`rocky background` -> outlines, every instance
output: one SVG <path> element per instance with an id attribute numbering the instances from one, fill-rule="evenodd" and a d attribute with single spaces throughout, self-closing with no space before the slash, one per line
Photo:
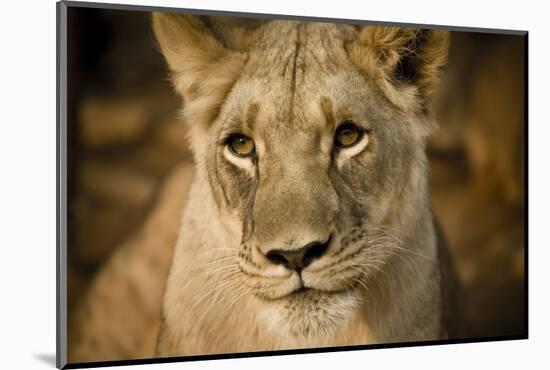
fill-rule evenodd
<path id="1" fill-rule="evenodd" d="M 162 57 L 155 46 L 148 13 L 70 8 L 69 21 L 69 245 L 68 311 L 70 315 L 81 302 L 95 274 L 117 248 L 141 227 L 158 196 L 158 190 L 166 176 L 176 164 L 193 163 L 185 138 L 185 129 L 178 121 L 179 98 L 172 92 Z M 524 301 L 525 208 L 524 189 L 525 183 L 524 39 L 520 37 L 453 32 L 451 42 L 450 59 L 436 104 L 436 110 L 440 126 L 429 145 L 433 207 L 448 239 L 463 286 L 463 306 L 467 319 L 465 330 L 470 338 L 525 334 Z"/>

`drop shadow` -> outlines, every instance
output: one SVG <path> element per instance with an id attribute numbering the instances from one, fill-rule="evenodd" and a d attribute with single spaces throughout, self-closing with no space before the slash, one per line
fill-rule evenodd
<path id="1" fill-rule="evenodd" d="M 39 360 L 46 364 L 51 366 L 55 368 L 56 366 L 56 356 L 57 355 L 49 353 L 51 354 L 34 354 L 34 357 Z"/>

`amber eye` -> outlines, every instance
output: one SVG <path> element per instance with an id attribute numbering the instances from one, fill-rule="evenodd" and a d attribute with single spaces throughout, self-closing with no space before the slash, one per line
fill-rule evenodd
<path id="1" fill-rule="evenodd" d="M 344 121 L 337 129 L 335 135 L 335 145 L 341 148 L 351 147 L 352 146 L 359 142 L 362 137 L 364 132 L 351 121 Z"/>
<path id="2" fill-rule="evenodd" d="M 234 155 L 241 157 L 247 157 L 252 156 L 255 152 L 255 147 L 254 143 L 252 139 L 244 135 L 240 134 L 233 134 L 228 138 L 226 142 L 229 149 Z"/>

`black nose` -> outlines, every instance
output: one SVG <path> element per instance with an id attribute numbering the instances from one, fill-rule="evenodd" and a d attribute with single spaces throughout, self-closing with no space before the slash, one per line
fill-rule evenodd
<path id="1" fill-rule="evenodd" d="M 323 243 L 317 241 L 308 244 L 298 249 L 286 250 L 279 249 L 271 250 L 265 256 L 274 264 L 280 264 L 290 269 L 293 269 L 299 272 L 324 254 L 328 248 L 330 241 L 330 236 L 327 241 Z"/>

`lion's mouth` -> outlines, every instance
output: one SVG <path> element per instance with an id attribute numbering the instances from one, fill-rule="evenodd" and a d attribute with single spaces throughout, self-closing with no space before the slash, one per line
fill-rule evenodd
<path id="1" fill-rule="evenodd" d="M 276 302 L 283 302 L 287 301 L 298 302 L 306 302 L 318 297 L 326 295 L 329 293 L 321 290 L 310 287 L 307 287 L 302 284 L 299 286 L 283 295 L 281 295 L 276 298 L 266 299 L 266 297 L 259 297 L 266 301 Z"/>
<path id="2" fill-rule="evenodd" d="M 303 281 L 301 281 L 299 287 L 297 287 L 293 290 L 284 295 L 281 296 L 274 300 L 287 300 L 289 299 L 295 301 L 297 300 L 302 301 L 306 301 L 309 299 L 317 297 L 335 295 L 347 292 L 348 290 L 347 288 L 331 290 L 327 290 L 315 288 L 310 286 L 306 286 Z"/>
<path id="3" fill-rule="evenodd" d="M 310 288 L 303 286 L 293 291 L 286 296 L 281 298 L 285 298 L 291 296 L 302 296 L 310 294 L 312 294 L 318 290 L 311 288 Z"/>
<path id="4" fill-rule="evenodd" d="M 321 300 L 330 299 L 330 297 L 338 294 L 340 292 L 331 292 L 303 286 L 294 290 L 288 294 L 279 298 L 279 301 L 288 301 L 296 303 L 300 303 L 315 304 L 319 303 Z"/>
<path id="5" fill-rule="evenodd" d="M 297 294 L 304 293 L 310 290 L 315 290 L 311 288 L 308 288 L 303 286 L 290 293 L 291 294 Z"/>

